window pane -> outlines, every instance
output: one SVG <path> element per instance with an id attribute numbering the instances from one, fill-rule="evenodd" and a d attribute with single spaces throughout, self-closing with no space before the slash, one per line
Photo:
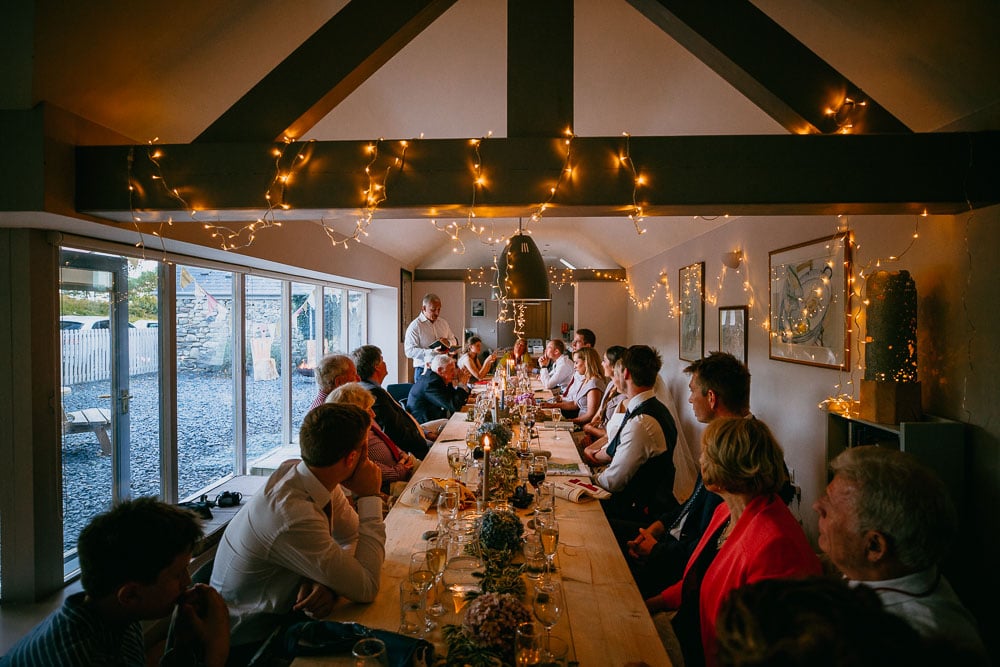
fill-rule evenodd
<path id="1" fill-rule="evenodd" d="M 343 334 L 343 322 L 345 318 L 343 308 L 345 290 L 326 287 L 324 291 L 324 346 L 325 354 L 344 353 L 344 347 L 347 343 L 346 338 Z"/>
<path id="2" fill-rule="evenodd" d="M 321 290 L 321 286 L 298 283 L 293 283 L 291 293 L 292 331 L 292 357 L 294 365 L 292 379 L 292 427 L 291 438 L 293 442 L 298 442 L 298 432 L 304 417 L 317 393 L 314 371 L 319 359 L 318 320 L 317 304 Z"/>
<path id="3" fill-rule="evenodd" d="M 366 323 L 367 325 L 366 293 L 353 291 L 349 291 L 349 335 L 350 347 L 352 350 L 362 345 L 367 343 L 367 336 Z"/>
<path id="4" fill-rule="evenodd" d="M 159 390 L 159 330 L 157 326 L 159 311 L 158 296 L 159 262 L 133 259 L 128 261 L 129 305 L 129 366 L 130 456 L 131 496 L 161 496 L 161 480 Z"/>
<path id="5" fill-rule="evenodd" d="M 282 281 L 256 276 L 246 276 L 246 330 L 247 344 L 246 357 L 250 368 L 246 388 L 246 400 L 247 458 L 248 464 L 267 454 L 286 443 L 282 442 L 282 415 L 283 407 L 281 374 L 286 366 L 282 363 L 281 342 L 281 309 Z"/>
<path id="6" fill-rule="evenodd" d="M 233 362 L 231 345 L 233 329 L 232 314 L 232 272 L 177 265 L 176 272 L 178 471 L 178 497 L 184 499 L 224 476 L 233 474 L 235 469 L 234 436 Z"/>

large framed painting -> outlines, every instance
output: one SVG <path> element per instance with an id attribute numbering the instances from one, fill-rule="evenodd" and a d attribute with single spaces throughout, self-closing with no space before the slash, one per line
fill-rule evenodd
<path id="1" fill-rule="evenodd" d="M 731 354 L 743 363 L 747 363 L 748 344 L 747 339 L 748 306 L 719 307 L 719 350 Z"/>
<path id="2" fill-rule="evenodd" d="M 678 301 L 679 311 L 679 358 L 688 361 L 696 361 L 704 356 L 704 333 L 703 329 L 704 315 L 704 262 L 698 262 L 684 267 L 679 270 L 679 297 Z"/>
<path id="3" fill-rule="evenodd" d="M 401 269 L 400 284 L 400 342 L 404 342 L 405 334 L 407 328 L 412 318 L 411 313 L 411 302 L 413 275 L 411 272 L 405 269 Z"/>
<path id="4" fill-rule="evenodd" d="M 770 330 L 769 355 L 771 359 L 844 370 L 848 369 L 850 362 L 850 339 L 848 333 L 850 298 L 848 278 L 851 274 L 850 235 L 846 232 L 769 252 Z"/>

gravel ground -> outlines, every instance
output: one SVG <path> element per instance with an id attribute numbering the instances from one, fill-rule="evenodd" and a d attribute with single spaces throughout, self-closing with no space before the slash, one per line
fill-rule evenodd
<path id="1" fill-rule="evenodd" d="M 224 374 L 190 374 L 178 375 L 178 491 L 181 498 L 189 496 L 213 481 L 233 472 L 232 379 Z M 64 544 L 67 551 L 75 548 L 79 532 L 91 517 L 107 508 L 111 498 L 111 456 L 100 456 L 100 446 L 91 432 L 63 436 L 63 482 Z M 157 373 L 130 377 L 131 439 L 130 443 L 131 493 L 133 497 L 159 494 L 159 453 Z M 281 379 L 254 383 L 249 377 L 246 384 L 247 400 L 248 461 L 252 461 L 283 445 L 281 434 Z M 108 407 L 109 399 L 98 397 L 108 393 L 108 381 L 76 384 L 64 399 L 66 413 L 93 407 Z M 316 395 L 315 379 L 294 374 L 292 383 L 293 435 Z"/>

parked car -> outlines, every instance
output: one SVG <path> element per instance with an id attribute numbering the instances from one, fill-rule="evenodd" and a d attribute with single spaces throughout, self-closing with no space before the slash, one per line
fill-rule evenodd
<path id="1" fill-rule="evenodd" d="M 149 319 L 142 319 L 134 321 L 130 324 L 136 328 L 158 328 L 158 321 Z"/>
<path id="2" fill-rule="evenodd" d="M 104 316 L 67 315 L 60 317 L 60 330 L 66 330 L 109 329 L 109 318 Z M 135 328 L 135 324 L 129 323 L 129 328 Z"/>

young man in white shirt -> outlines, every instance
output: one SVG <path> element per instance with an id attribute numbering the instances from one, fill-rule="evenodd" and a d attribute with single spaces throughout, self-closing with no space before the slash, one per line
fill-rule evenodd
<path id="1" fill-rule="evenodd" d="M 263 488 L 228 525 L 217 551 L 211 581 L 229 605 L 232 634 L 231 656 L 251 655 L 285 614 L 298 610 L 320 619 L 329 614 L 339 595 L 357 602 L 372 602 L 379 590 L 382 564 L 384 560 L 385 529 L 382 518 L 381 471 L 367 456 L 367 440 L 371 419 L 368 413 L 353 405 L 326 403 L 306 414 L 299 434 L 302 460 L 291 459 L 282 463 Z M 343 489 L 351 491 L 357 499 L 357 511 L 351 506 Z"/>
<path id="2" fill-rule="evenodd" d="M 545 388 L 552 390 L 556 387 L 560 387 L 560 392 L 566 388 L 573 376 L 574 370 L 570 355 L 565 354 L 566 349 L 564 341 L 558 339 L 553 339 L 547 342 L 543 355 L 539 358 L 540 374 L 540 381 Z"/>

